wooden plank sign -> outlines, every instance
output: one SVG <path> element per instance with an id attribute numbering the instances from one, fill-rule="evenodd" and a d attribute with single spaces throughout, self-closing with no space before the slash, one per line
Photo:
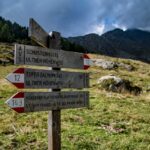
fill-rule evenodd
<path id="1" fill-rule="evenodd" d="M 48 42 L 49 38 L 48 40 L 49 37 L 49 34 L 38 24 L 35 20 L 31 18 L 29 21 L 29 36 L 39 44 L 44 47 L 47 47 L 49 40 Z"/>
<path id="2" fill-rule="evenodd" d="M 90 66 L 90 57 L 89 59 L 88 55 L 82 53 L 72 52 L 60 50 L 44 48 L 40 47 L 17 44 L 15 46 L 15 64 L 26 65 L 45 66 L 57 68 L 65 68 L 88 69 Z"/>
<path id="3" fill-rule="evenodd" d="M 71 108 L 75 108 L 88 107 L 89 105 L 89 92 L 86 91 L 82 92 L 75 91 L 73 92 L 20 92 L 16 94 L 6 101 L 7 106 L 8 105 L 14 110 L 19 113 L 30 112 L 44 111 L 53 110 L 64 109 Z"/>
<path id="4" fill-rule="evenodd" d="M 38 88 L 36 89 L 45 88 L 53 88 L 57 89 L 62 88 L 88 88 L 89 86 L 89 75 L 88 73 L 74 72 L 59 71 L 49 70 L 43 70 L 24 68 L 19 68 L 12 73 L 8 74 L 9 75 L 5 78 L 9 81 L 16 86 L 16 87 L 21 89 L 26 88 Z"/>

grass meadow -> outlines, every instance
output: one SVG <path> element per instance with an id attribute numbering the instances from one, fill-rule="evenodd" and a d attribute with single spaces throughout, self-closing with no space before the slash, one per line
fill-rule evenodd
<path id="1" fill-rule="evenodd" d="M 98 55 L 91 55 L 91 57 L 96 58 L 103 58 L 115 61 L 123 62 L 131 64 L 135 67 L 135 70 L 130 72 L 124 69 L 119 68 L 114 70 L 105 70 L 99 67 L 91 67 L 88 71 L 90 74 L 90 104 L 89 108 L 73 109 L 61 110 L 61 127 L 62 149 L 65 150 L 150 150 L 150 92 L 145 92 L 150 85 L 150 65 L 138 61 L 119 59 L 106 57 Z M 17 89 L 7 81 L 4 79 L 7 74 L 12 72 L 12 71 L 20 66 L 9 65 L 5 67 L 0 65 L 0 150 L 47 150 L 48 146 L 47 141 L 48 140 L 47 133 L 47 124 L 48 112 L 41 112 L 18 114 L 9 108 L 5 103 L 5 101 L 18 91 L 22 90 Z M 109 74 L 113 74 L 123 78 L 132 81 L 136 85 L 142 87 L 143 91 L 141 95 L 137 96 L 132 95 L 127 93 L 121 94 L 117 93 L 107 92 L 101 89 L 97 83 L 98 78 Z"/>

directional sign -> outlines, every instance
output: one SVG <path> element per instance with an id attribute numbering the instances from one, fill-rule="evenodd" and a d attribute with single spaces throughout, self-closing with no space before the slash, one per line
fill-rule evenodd
<path id="1" fill-rule="evenodd" d="M 17 87 L 20 88 L 51 88 L 55 89 L 64 88 L 85 88 L 89 87 L 89 75 L 88 73 L 74 72 L 59 71 L 49 70 L 43 70 L 24 68 L 20 68 L 11 73 L 5 78 Z"/>
<path id="2" fill-rule="evenodd" d="M 19 113 L 28 112 L 46 111 L 50 110 L 54 110 L 70 108 L 75 108 L 88 107 L 89 105 L 89 93 L 84 91 L 85 92 L 80 92 L 76 91 L 76 92 L 38 92 L 20 92 L 16 94 L 6 101 L 6 105 L 7 104 L 13 109 Z"/>
<path id="3" fill-rule="evenodd" d="M 49 49 L 40 47 L 17 44 L 15 46 L 15 64 L 26 65 L 45 66 L 47 66 L 57 68 L 69 68 L 84 69 L 88 69 L 90 65 L 90 58 L 85 54 L 74 52 L 65 51 L 61 50 Z"/>

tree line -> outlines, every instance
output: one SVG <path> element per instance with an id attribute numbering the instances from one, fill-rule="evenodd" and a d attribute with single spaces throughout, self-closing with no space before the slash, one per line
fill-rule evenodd
<path id="1" fill-rule="evenodd" d="M 15 42 L 28 43 L 26 42 L 30 41 L 28 37 L 28 29 L 27 27 L 23 27 L 19 25 L 19 24 L 15 22 L 13 23 L 8 20 L 3 19 L 5 18 L 0 17 L 0 42 L 6 42 L 11 43 Z"/>
<path id="2" fill-rule="evenodd" d="M 5 18 L 0 17 L 0 42 L 5 42 L 10 43 L 17 42 L 23 44 L 27 44 L 36 45 L 36 43 L 31 40 L 28 36 L 28 29 L 27 27 L 23 27 L 21 26 L 17 23 L 16 22 L 12 23 L 11 21 L 7 20 L 3 19 Z M 71 51 L 82 52 L 86 52 L 86 51 L 82 46 L 69 42 L 66 38 L 62 38 L 61 41 L 61 48 L 64 50 Z"/>

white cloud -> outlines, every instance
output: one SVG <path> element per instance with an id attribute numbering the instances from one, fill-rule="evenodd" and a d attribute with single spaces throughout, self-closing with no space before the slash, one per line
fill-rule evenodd
<path id="1" fill-rule="evenodd" d="M 103 23 L 95 25 L 92 26 L 90 31 L 87 33 L 95 33 L 100 35 L 104 33 L 105 29 L 105 24 Z"/>
<path id="2" fill-rule="evenodd" d="M 28 25 L 29 18 L 32 17 L 39 22 L 46 31 L 50 31 L 54 30 L 62 33 L 63 36 L 73 36 L 82 35 L 93 32 L 101 35 L 103 33 L 109 30 L 111 30 L 117 27 L 121 28 L 124 30 L 127 28 L 135 28 L 150 29 L 150 10 L 149 8 L 150 4 L 150 0 L 115 0 L 117 1 L 111 0 L 58 0 L 60 1 L 54 0 L 43 0 L 45 1 L 37 0 L 0 0 L 0 16 L 1 16 L 16 22 L 22 25 Z"/>
<path id="3" fill-rule="evenodd" d="M 122 29 L 123 31 L 127 30 L 127 27 L 123 26 L 125 25 L 120 25 L 116 23 L 115 23 L 111 25 L 113 26 L 113 27 Z"/>

